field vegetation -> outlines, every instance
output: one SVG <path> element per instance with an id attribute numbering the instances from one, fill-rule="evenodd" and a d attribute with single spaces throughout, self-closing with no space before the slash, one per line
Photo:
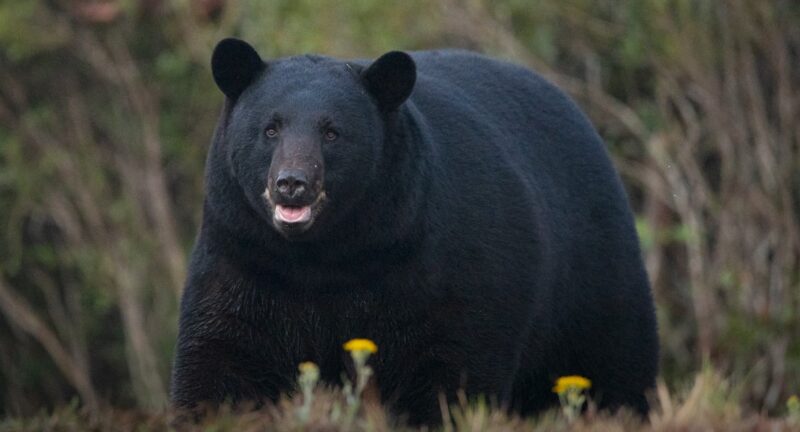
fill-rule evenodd
<path id="1" fill-rule="evenodd" d="M 295 0 L 0 0 L 0 419 L 0 430 L 166 430 L 174 414 L 167 411 L 170 372 L 186 258 L 198 226 L 203 196 L 203 162 L 223 99 L 210 76 L 209 60 L 215 41 L 234 34 L 253 43 L 266 58 L 311 52 L 340 57 L 374 57 L 386 51 L 454 47 L 472 49 L 532 67 L 570 93 L 586 111 L 605 140 L 631 198 L 657 304 L 661 342 L 661 378 L 650 419 L 644 425 L 624 413 L 612 417 L 590 410 L 570 423 L 559 409 L 535 419 L 516 419 L 475 400 L 444 409 L 457 430 L 638 430 L 800 430 L 800 406 L 791 396 L 800 392 L 800 33 L 800 3 L 792 0 L 645 0 L 626 2 L 611 0 L 408 0 L 403 2 Z M 301 391 L 276 407 L 239 415 L 227 411 L 211 417 L 204 430 L 384 430 L 404 428 L 373 402 L 365 402 L 347 425 L 330 410 L 345 397 L 340 390 L 318 388 L 304 424 L 297 414 L 305 399 Z"/>

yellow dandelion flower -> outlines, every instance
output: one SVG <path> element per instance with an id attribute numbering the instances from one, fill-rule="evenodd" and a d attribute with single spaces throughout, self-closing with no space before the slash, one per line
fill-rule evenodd
<path id="1" fill-rule="evenodd" d="M 793 412 L 797 412 L 800 413 L 800 398 L 796 395 L 791 395 L 787 400 L 786 404 L 789 410 Z"/>
<path id="2" fill-rule="evenodd" d="M 560 394 L 565 392 L 571 389 L 582 390 L 587 389 L 591 387 L 591 381 L 585 377 L 576 375 L 571 375 L 558 378 L 556 385 L 552 388 L 552 392 Z"/>
<path id="3" fill-rule="evenodd" d="M 360 339 L 352 339 L 347 342 L 343 346 L 345 350 L 350 352 L 359 351 L 365 351 L 373 354 L 377 352 L 377 345 L 372 341 L 368 339 Z"/>

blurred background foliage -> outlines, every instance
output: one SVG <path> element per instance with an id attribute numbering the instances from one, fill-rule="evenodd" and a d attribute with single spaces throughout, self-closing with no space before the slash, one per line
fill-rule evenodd
<path id="1" fill-rule="evenodd" d="M 91 410 L 102 406 L 162 408 L 168 399 L 169 373 L 186 258 L 198 225 L 203 194 L 203 160 L 223 98 L 210 77 L 209 60 L 215 41 L 234 34 L 255 44 L 265 58 L 312 52 L 343 57 L 373 57 L 391 49 L 468 48 L 531 66 L 569 92 L 588 113 L 607 142 L 631 196 L 657 302 L 662 342 L 662 377 L 672 386 L 680 385 L 706 362 L 735 379 L 748 410 L 777 411 L 787 395 L 800 390 L 800 31 L 800 3 L 792 0 L 644 0 L 627 3 L 613 0 L 408 0 L 403 2 L 296 0 L 0 0 L 0 415 L 27 415 L 77 398 Z"/>

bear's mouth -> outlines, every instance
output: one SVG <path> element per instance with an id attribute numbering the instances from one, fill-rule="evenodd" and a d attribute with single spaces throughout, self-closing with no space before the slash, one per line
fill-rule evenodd
<path id="1" fill-rule="evenodd" d="M 311 220 L 311 205 L 303 206 L 297 206 L 281 205 L 279 204 L 275 206 L 275 218 L 278 222 L 290 224 L 305 223 Z"/>
<path id="2" fill-rule="evenodd" d="M 272 221 L 275 228 L 286 237 L 291 237 L 305 232 L 312 226 L 320 212 L 326 200 L 326 194 L 322 190 L 311 203 L 293 202 L 288 202 L 278 203 L 270 200 L 269 194 L 264 194 L 272 210 Z"/>

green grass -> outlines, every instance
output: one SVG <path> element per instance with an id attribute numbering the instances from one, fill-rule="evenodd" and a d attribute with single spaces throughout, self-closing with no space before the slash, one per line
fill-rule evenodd
<path id="1" fill-rule="evenodd" d="M 523 419 L 493 408 L 484 403 L 461 403 L 443 409 L 445 425 L 434 430 L 451 431 L 592 431 L 749 431 L 753 430 L 786 431 L 800 431 L 800 404 L 789 402 L 784 412 L 774 417 L 744 410 L 734 386 L 710 369 L 697 374 L 693 384 L 682 391 L 672 392 L 662 382 L 652 396 L 653 408 L 648 420 L 642 421 L 624 410 L 613 415 L 594 410 L 591 406 L 580 416 L 571 423 L 558 408 L 535 417 Z M 0 422 L 0 431 L 160 431 L 183 430 L 212 432 L 299 431 L 397 431 L 420 430 L 406 426 L 386 413 L 367 389 L 354 417 L 347 416 L 348 396 L 340 389 L 331 390 L 317 387 L 314 391 L 309 411 L 302 415 L 306 400 L 300 391 L 294 398 L 285 398 L 277 404 L 255 411 L 235 411 L 229 408 L 221 408 L 200 422 L 175 427 L 176 414 L 172 412 L 150 413 L 109 408 L 93 415 L 73 404 L 26 419 L 6 419 Z"/>

